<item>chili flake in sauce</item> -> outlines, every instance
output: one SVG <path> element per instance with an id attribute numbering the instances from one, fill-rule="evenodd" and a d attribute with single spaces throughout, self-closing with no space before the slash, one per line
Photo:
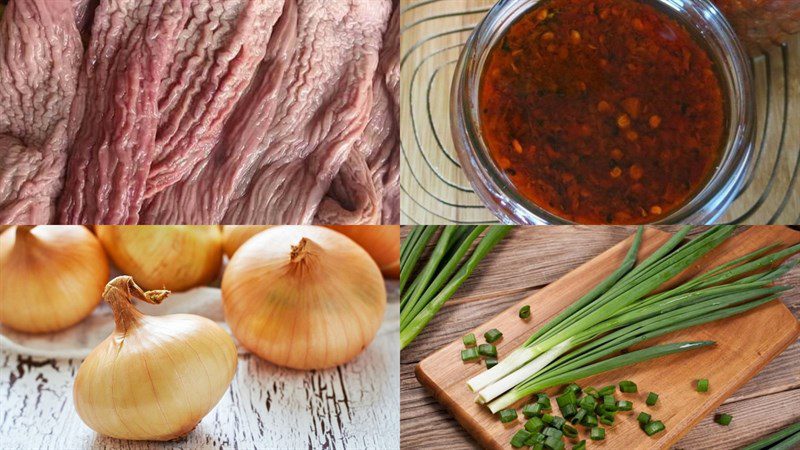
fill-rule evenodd
<path id="1" fill-rule="evenodd" d="M 582 223 L 641 223 L 659 220 L 682 206 L 698 192 L 710 177 L 720 157 L 724 126 L 723 95 L 714 64 L 705 50 L 679 22 L 649 4 L 633 0 L 547 0 L 527 12 L 512 25 L 489 54 L 482 77 L 479 98 L 481 125 L 484 139 L 496 164 L 503 170 L 520 193 L 539 206 L 564 219 Z"/>

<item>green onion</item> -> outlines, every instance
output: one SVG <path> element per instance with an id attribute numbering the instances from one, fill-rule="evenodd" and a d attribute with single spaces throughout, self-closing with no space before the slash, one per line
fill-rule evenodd
<path id="1" fill-rule="evenodd" d="M 772 434 L 741 449 L 742 450 L 761 450 L 769 448 L 771 450 L 790 450 L 794 444 L 800 443 L 800 422 L 797 422 Z"/>
<path id="2" fill-rule="evenodd" d="M 513 421 L 517 419 L 517 413 L 515 409 L 506 409 L 499 412 L 500 421 L 503 423 L 508 423 Z"/>
<path id="3" fill-rule="evenodd" d="M 647 435 L 652 436 L 666 429 L 664 425 L 661 421 L 652 421 L 644 426 L 644 430 Z"/>
<path id="4" fill-rule="evenodd" d="M 527 406 L 530 406 L 529 410 L 531 414 L 537 415 L 542 415 L 544 411 L 548 409 L 546 406 L 540 403 L 536 403 Z"/>
<path id="5" fill-rule="evenodd" d="M 732 420 L 732 416 L 728 414 L 719 414 L 714 417 L 715 422 L 721 425 L 726 426 L 730 425 L 730 424 Z"/>
<path id="6" fill-rule="evenodd" d="M 530 305 L 526 305 L 519 309 L 519 317 L 524 320 L 530 318 L 531 314 Z"/>
<path id="7" fill-rule="evenodd" d="M 554 450 L 563 450 L 565 446 L 561 438 L 557 438 L 553 436 L 550 436 L 546 438 L 544 445 L 548 448 Z"/>
<path id="8" fill-rule="evenodd" d="M 498 361 L 496 357 L 487 357 L 486 359 L 485 357 L 485 362 L 487 369 L 490 369 L 498 364 Z"/>
<path id="9" fill-rule="evenodd" d="M 491 344 L 482 344 L 478 346 L 478 353 L 483 356 L 494 357 L 498 356 L 497 355 L 497 350 L 495 346 Z"/>
<path id="10" fill-rule="evenodd" d="M 580 395 L 582 391 L 580 387 L 577 384 L 573 383 L 569 383 L 564 390 L 565 394 L 568 391 L 572 391 L 575 395 L 576 397 Z"/>
<path id="11" fill-rule="evenodd" d="M 471 347 L 476 345 L 476 338 L 474 334 L 472 333 L 468 333 L 470 334 L 465 335 L 462 339 L 463 344 L 467 347 Z"/>
<path id="12" fill-rule="evenodd" d="M 646 400 L 646 405 L 650 406 L 654 406 L 657 402 L 659 395 L 653 392 L 650 392 L 647 397 Z"/>
<path id="13" fill-rule="evenodd" d="M 574 438 L 578 436 L 578 432 L 577 429 L 568 424 L 564 424 L 563 428 L 562 426 L 563 435 L 567 437 L 568 438 Z"/>
<path id="14" fill-rule="evenodd" d="M 581 422 L 584 418 L 586 416 L 587 412 L 585 409 L 581 408 L 579 409 L 578 409 L 575 415 L 570 418 L 570 422 L 573 424 L 577 424 Z"/>
<path id="15" fill-rule="evenodd" d="M 569 419 L 576 415 L 578 410 L 576 405 L 574 404 L 568 404 L 560 408 L 563 417 Z"/>
<path id="16" fill-rule="evenodd" d="M 570 404 L 573 405 L 577 403 L 577 398 L 575 392 L 572 390 L 568 390 L 556 398 L 558 406 L 562 407 Z"/>
<path id="17" fill-rule="evenodd" d="M 537 445 L 542 445 L 541 449 L 545 440 L 546 436 L 538 432 L 532 432 L 529 438 L 525 439 L 525 445 L 533 447 Z"/>
<path id="18" fill-rule="evenodd" d="M 697 392 L 703 392 L 701 393 L 707 392 L 709 387 L 709 383 L 708 379 L 701 379 L 697 381 L 696 388 Z"/>
<path id="19" fill-rule="evenodd" d="M 545 424 L 549 425 L 552 424 L 556 417 L 550 414 L 545 414 L 542 416 L 542 420 Z"/>
<path id="20" fill-rule="evenodd" d="M 510 442 L 512 446 L 516 448 L 520 448 L 524 446 L 527 439 L 532 435 L 527 431 L 523 429 L 519 429 L 513 436 Z"/>
<path id="21" fill-rule="evenodd" d="M 567 421 L 563 418 L 559 416 L 555 416 L 550 424 L 553 427 L 557 429 L 562 429 L 566 422 Z"/>
<path id="22" fill-rule="evenodd" d="M 550 400 L 548 395 L 544 393 L 540 393 L 537 397 L 537 403 L 542 404 L 545 410 L 552 410 Z"/>
<path id="23" fill-rule="evenodd" d="M 580 407 L 589 411 L 593 411 L 597 405 L 597 401 L 594 397 L 590 396 L 586 396 L 582 398 L 581 399 L 579 403 Z"/>
<path id="24" fill-rule="evenodd" d="M 637 418 L 637 420 L 641 426 L 643 426 L 651 422 L 651 415 L 645 412 L 640 412 Z"/>
<path id="25" fill-rule="evenodd" d="M 586 395 L 594 397 L 598 397 L 600 395 L 599 394 L 596 388 L 589 386 L 591 387 L 588 387 L 583 390 Z"/>
<path id="26" fill-rule="evenodd" d="M 615 417 L 611 414 L 608 414 L 600 416 L 599 420 L 602 424 L 610 426 L 614 424 L 614 421 Z"/>
<path id="27" fill-rule="evenodd" d="M 527 404 L 523 406 L 522 410 L 523 416 L 529 419 L 539 415 L 540 411 L 541 405 L 535 403 L 533 404 Z"/>
<path id="28" fill-rule="evenodd" d="M 488 331 L 484 334 L 485 340 L 489 343 L 493 343 L 497 341 L 503 337 L 501 336 L 503 336 L 501 332 L 495 328 Z"/>
<path id="29" fill-rule="evenodd" d="M 540 418 L 536 417 L 532 417 L 525 423 L 524 427 L 526 430 L 532 433 L 536 432 L 540 432 L 544 427 L 544 422 Z"/>
<path id="30" fill-rule="evenodd" d="M 586 450 L 586 440 L 582 440 L 572 447 L 572 450 Z"/>
<path id="31" fill-rule="evenodd" d="M 581 425 L 586 426 L 584 427 L 590 428 L 594 427 L 598 425 L 598 421 L 596 416 L 592 414 L 587 414 L 581 422 Z"/>
<path id="32" fill-rule="evenodd" d="M 605 438 L 605 429 L 601 427 L 593 427 L 590 432 L 590 439 L 593 440 L 604 440 Z"/>
<path id="33" fill-rule="evenodd" d="M 616 400 L 613 395 L 605 395 L 603 398 L 603 403 L 602 405 L 605 410 L 609 412 L 613 412 L 617 411 Z"/>
<path id="34" fill-rule="evenodd" d="M 558 439 L 561 439 L 563 435 L 562 431 L 556 428 L 550 427 L 546 427 L 542 433 L 546 436 L 554 437 Z"/>
<path id="35" fill-rule="evenodd" d="M 595 373 L 625 364 L 634 364 L 663 354 L 664 347 L 652 353 L 636 353 L 637 358 L 605 359 L 614 353 L 653 338 L 689 327 L 740 314 L 775 299 L 787 286 L 770 287 L 769 283 L 785 271 L 793 262 L 773 270 L 771 264 L 800 250 L 800 245 L 771 253 L 775 246 L 756 251 L 697 276 L 671 289 L 652 294 L 663 284 L 692 265 L 731 236 L 734 226 L 717 226 L 710 228 L 687 243 L 681 245 L 690 228 L 683 228 L 650 256 L 637 265 L 635 260 L 642 237 L 642 227 L 638 231 L 621 266 L 610 276 L 531 335 L 522 346 L 512 352 L 491 370 L 481 373 L 468 381 L 469 388 L 478 393 L 476 401 L 489 405 L 490 410 L 497 411 L 539 390 L 561 383 L 573 382 L 589 368 Z M 700 348 L 690 344 L 682 350 Z"/>
<path id="36" fill-rule="evenodd" d="M 620 391 L 624 393 L 634 393 L 638 392 L 638 389 L 637 384 L 631 381 L 625 380 L 619 383 Z"/>
<path id="37" fill-rule="evenodd" d="M 616 391 L 616 386 L 612 385 L 610 385 L 602 388 L 598 391 L 598 395 L 602 397 L 609 395 L 613 395 Z"/>
<path id="38" fill-rule="evenodd" d="M 446 301 L 450 299 L 483 259 L 511 230 L 510 226 L 491 226 L 477 245 L 470 256 L 466 256 L 475 241 L 488 226 L 464 227 L 447 226 L 443 228 L 428 261 L 413 281 L 410 280 L 420 256 L 439 227 L 425 227 L 419 234 L 416 241 L 407 245 L 405 263 L 401 262 L 400 291 L 404 293 L 401 297 L 400 331 L 401 349 L 412 342 L 440 309 Z"/>
<path id="39" fill-rule="evenodd" d="M 622 400 L 617 402 L 617 409 L 620 411 L 631 411 L 633 408 L 633 403 L 629 401 Z"/>
<path id="40" fill-rule="evenodd" d="M 461 351 L 461 360 L 465 362 L 467 361 L 471 361 L 475 360 L 479 358 L 478 350 L 475 348 L 470 348 Z"/>

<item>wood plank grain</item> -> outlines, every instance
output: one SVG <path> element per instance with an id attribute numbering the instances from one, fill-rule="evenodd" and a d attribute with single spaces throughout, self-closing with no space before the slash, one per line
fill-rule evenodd
<path id="1" fill-rule="evenodd" d="M 418 448 L 429 445 L 438 448 L 471 448 L 477 445 L 440 405 L 415 382 L 413 372 L 414 364 L 433 350 L 452 340 L 457 339 L 483 321 L 492 310 L 491 305 L 495 304 L 494 311 L 499 311 L 513 305 L 527 293 L 539 291 L 527 277 L 507 278 L 507 282 L 495 283 L 518 293 L 511 297 L 503 295 L 491 296 L 492 292 L 483 292 L 478 296 L 468 294 L 470 299 L 463 300 L 459 291 L 453 303 L 445 306 L 437 317 L 416 341 L 401 353 L 401 440 L 403 448 Z M 800 362 L 796 357 L 800 343 L 795 343 L 740 391 L 733 395 L 728 402 L 755 398 L 797 387 Z M 553 229 L 548 234 L 548 241 L 564 242 L 563 247 L 580 255 L 584 261 L 600 253 L 590 245 L 580 245 L 608 232 L 617 239 L 631 233 L 632 229 L 579 227 L 571 230 L 566 227 L 548 227 Z M 479 270 L 504 271 L 515 271 L 517 265 L 507 263 L 513 259 L 537 261 L 538 249 L 536 244 L 523 246 L 515 246 L 514 256 L 506 255 L 507 249 L 498 252 L 498 262 L 489 269 L 484 268 Z M 794 289 L 784 295 L 783 301 L 796 312 L 800 297 Z M 796 268 L 783 277 L 781 282 L 796 285 L 800 282 L 800 269 Z M 537 284 L 553 281 L 542 274 L 531 276 Z M 565 256 L 548 255 L 551 260 L 549 265 L 558 266 Z M 780 404 L 776 414 L 790 414 L 789 405 Z M 542 233 L 545 227 L 539 227 L 526 233 L 535 234 Z M 574 267 L 574 263 L 564 264 L 562 272 Z M 754 430 L 751 437 L 755 438 L 759 434 Z M 490 277 L 489 273 L 483 272 L 480 276 Z M 536 238 L 527 236 L 532 244 Z M 513 239 L 521 238 L 519 234 L 514 234 Z M 794 412 L 795 419 L 800 419 Z"/>

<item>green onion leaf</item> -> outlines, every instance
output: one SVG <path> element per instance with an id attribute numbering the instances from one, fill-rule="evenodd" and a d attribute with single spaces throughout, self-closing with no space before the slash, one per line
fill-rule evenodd
<path id="1" fill-rule="evenodd" d="M 530 318 L 531 314 L 530 306 L 528 305 L 524 305 L 526 306 L 521 307 L 519 311 L 519 317 L 524 320 Z"/>
<path id="2" fill-rule="evenodd" d="M 495 346 L 491 344 L 482 344 L 478 346 L 478 354 L 483 356 L 492 357 L 496 357 L 497 355 L 497 350 Z"/>
<path id="3" fill-rule="evenodd" d="M 715 422 L 721 425 L 726 426 L 730 425 L 730 424 L 732 420 L 732 416 L 728 414 L 719 414 L 715 416 Z"/>
<path id="4" fill-rule="evenodd" d="M 636 383 L 633 382 L 628 380 L 624 380 L 619 383 L 620 391 L 624 393 L 634 393 L 638 392 L 638 388 L 636 384 Z"/>
<path id="5" fill-rule="evenodd" d="M 644 430 L 647 435 L 652 436 L 666 429 L 664 425 L 661 421 L 652 421 L 644 426 Z"/>
<path id="6" fill-rule="evenodd" d="M 498 330 L 496 328 L 488 331 L 484 334 L 485 340 L 489 343 L 493 343 L 497 341 L 502 338 L 503 334 Z"/>
<path id="7" fill-rule="evenodd" d="M 500 421 L 503 423 L 508 423 L 513 421 L 517 419 L 517 413 L 515 409 L 506 409 L 499 412 Z"/>
<path id="8" fill-rule="evenodd" d="M 650 392 L 647 397 L 646 401 L 646 405 L 650 406 L 654 406 L 657 402 L 659 395 L 653 392 Z"/>
<path id="9" fill-rule="evenodd" d="M 590 432 L 590 439 L 595 440 L 604 440 L 605 438 L 605 429 L 601 427 L 593 427 Z"/>
<path id="10" fill-rule="evenodd" d="M 475 348 L 470 348 L 461 351 L 461 358 L 463 362 L 471 361 L 475 360 L 479 358 L 478 350 Z"/>
<path id="11" fill-rule="evenodd" d="M 463 344 L 467 347 L 471 347 L 476 345 L 476 338 L 474 334 L 475 333 L 470 333 L 466 335 L 465 335 L 462 339 Z"/>
<path id="12" fill-rule="evenodd" d="M 709 383 L 708 379 L 701 379 L 697 381 L 696 388 L 697 392 L 707 392 L 709 388 Z"/>

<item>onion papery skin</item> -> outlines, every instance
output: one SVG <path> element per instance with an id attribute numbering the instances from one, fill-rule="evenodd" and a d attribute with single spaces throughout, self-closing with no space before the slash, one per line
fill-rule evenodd
<path id="1" fill-rule="evenodd" d="M 399 278 L 400 270 L 400 225 L 337 225 L 328 227 L 346 235 L 357 243 L 369 253 L 378 265 L 385 277 L 392 278 Z"/>
<path id="2" fill-rule="evenodd" d="M 104 287 L 109 277 L 109 264 L 100 242 L 89 230 L 82 226 L 38 226 L 34 227 L 13 227 L 0 234 L 0 322 L 18 331 L 30 333 L 43 333 L 59 331 L 71 327 L 91 314 L 101 300 Z"/>
<path id="3" fill-rule="evenodd" d="M 141 287 L 147 290 L 156 289 L 167 289 L 171 291 L 183 291 L 208 284 L 218 276 L 222 261 L 222 238 L 219 226 L 199 226 L 181 225 L 159 226 L 105 226 L 97 225 L 95 231 L 103 246 L 115 265 L 123 272 L 132 276 Z"/>
<path id="4" fill-rule="evenodd" d="M 248 240 L 257 234 L 271 227 L 266 225 L 262 226 L 254 225 L 223 225 L 222 229 L 223 249 L 225 254 L 228 258 L 232 258 L 235 252 Z"/>
<path id="5" fill-rule="evenodd" d="M 84 423 L 99 434 L 119 439 L 168 441 L 185 435 L 192 431 L 220 400 L 227 390 L 235 374 L 237 363 L 237 350 L 231 337 L 213 321 L 196 315 L 180 314 L 161 316 L 144 316 L 131 306 L 126 311 L 128 315 L 123 325 L 115 310 L 116 330 L 92 351 L 79 368 L 73 390 L 74 405 Z"/>
<path id="6" fill-rule="evenodd" d="M 334 367 L 348 362 L 366 348 L 375 336 L 381 324 L 386 306 L 386 289 L 379 269 L 368 253 L 350 239 L 333 230 L 314 226 L 280 226 L 260 233 L 245 243 L 236 253 L 226 268 L 222 283 L 222 294 L 226 320 L 239 342 L 251 352 L 268 361 L 281 366 L 304 370 Z"/>

